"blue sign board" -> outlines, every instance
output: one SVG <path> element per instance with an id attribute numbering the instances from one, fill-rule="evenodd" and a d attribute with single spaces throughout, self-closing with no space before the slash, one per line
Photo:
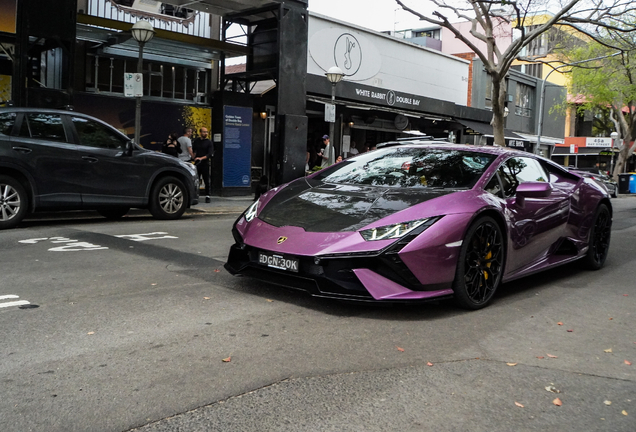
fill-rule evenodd
<path id="1" fill-rule="evenodd" d="M 251 153 L 252 131 L 252 108 L 229 106 L 224 106 L 223 119 L 223 187 L 251 187 Z"/>

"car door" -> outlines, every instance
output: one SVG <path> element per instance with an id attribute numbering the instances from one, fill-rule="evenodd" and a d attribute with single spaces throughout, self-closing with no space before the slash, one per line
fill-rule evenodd
<path id="1" fill-rule="evenodd" d="M 129 206 L 140 205 L 144 203 L 149 179 L 152 173 L 139 151 L 134 151 L 132 155 L 126 153 L 127 138 L 111 127 L 86 117 L 69 115 L 69 120 L 76 132 L 75 136 L 81 158 L 84 162 L 84 175 L 81 183 L 82 195 L 82 202 L 85 207 L 96 207 L 108 205 Z"/>
<path id="2" fill-rule="evenodd" d="M 77 152 L 77 146 L 68 140 L 69 132 L 62 120 L 61 115 L 57 113 L 35 112 L 23 112 L 18 115 L 17 119 L 18 133 L 11 138 L 11 158 L 31 175 L 35 182 L 34 188 L 36 207 L 45 208 L 79 208 L 81 204 L 81 192 L 80 179 L 83 172 Z"/>
<path id="3" fill-rule="evenodd" d="M 569 212 L 570 203 L 569 196 L 562 188 L 553 187 L 549 196 L 540 198 L 525 197 L 522 201 L 515 196 L 517 187 L 523 182 L 549 182 L 550 176 L 536 159 L 529 157 L 510 157 L 499 168 L 498 173 L 502 181 L 505 200 L 505 212 L 511 229 L 508 249 L 507 272 L 516 271 L 530 266 L 546 257 L 551 249 L 565 233 Z"/>

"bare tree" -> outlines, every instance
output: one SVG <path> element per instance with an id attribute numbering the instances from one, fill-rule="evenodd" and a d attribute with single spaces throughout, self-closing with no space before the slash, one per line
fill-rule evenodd
<path id="1" fill-rule="evenodd" d="M 473 52 L 479 57 L 492 81 L 492 124 L 495 145 L 504 146 L 504 119 L 506 84 L 506 77 L 513 62 L 526 46 L 556 25 L 564 25 L 581 29 L 588 34 L 594 34 L 593 27 L 611 27 L 627 12 L 635 10 L 636 3 L 631 0 L 529 0 L 520 1 L 438 0 L 426 0 L 429 5 L 435 7 L 434 11 L 429 13 L 419 12 L 402 0 L 396 0 L 398 5 L 422 20 L 448 29 Z M 513 26 L 516 30 L 516 37 L 505 50 L 500 49 L 496 35 L 497 27 L 502 25 Z M 470 35 L 462 33 L 451 21 L 468 21 L 472 23 Z M 551 16 L 543 22 L 531 22 L 534 15 L 550 10 Z M 483 44 L 474 43 L 475 38 Z"/>

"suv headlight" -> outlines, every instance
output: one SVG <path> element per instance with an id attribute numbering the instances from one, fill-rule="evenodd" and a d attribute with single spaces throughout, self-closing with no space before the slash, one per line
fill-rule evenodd
<path id="1" fill-rule="evenodd" d="M 424 224 L 428 222 L 432 223 L 438 218 L 427 218 L 425 219 L 417 220 L 379 227 L 360 231 L 359 232 L 365 241 L 383 240 L 400 238 Z"/>
<path id="2" fill-rule="evenodd" d="M 257 200 L 245 211 L 244 215 L 247 222 L 251 222 L 256 216 L 258 208 L 259 201 Z"/>

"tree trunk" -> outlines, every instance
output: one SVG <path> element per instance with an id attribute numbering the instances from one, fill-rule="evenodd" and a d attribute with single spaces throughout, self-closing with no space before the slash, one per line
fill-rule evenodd
<path id="1" fill-rule="evenodd" d="M 506 90 L 506 81 L 497 75 L 492 75 L 492 107 L 493 115 L 491 123 L 493 129 L 494 145 L 505 147 L 504 127 L 505 123 L 504 113 Z"/>

